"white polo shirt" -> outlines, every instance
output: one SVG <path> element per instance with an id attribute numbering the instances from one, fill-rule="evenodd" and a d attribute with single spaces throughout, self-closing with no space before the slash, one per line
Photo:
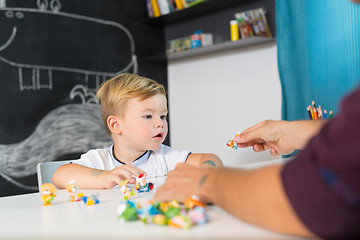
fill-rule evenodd
<path id="1" fill-rule="evenodd" d="M 189 151 L 184 151 L 176 150 L 170 147 L 165 145 L 161 145 L 159 149 L 153 151 L 149 150 L 133 162 L 132 165 L 138 167 L 143 170 L 147 173 L 147 177 L 153 177 L 166 176 L 168 172 L 173 170 L 177 163 L 184 163 L 190 153 Z M 120 160 L 116 159 L 113 153 L 113 145 L 108 148 L 104 149 L 95 149 L 91 150 L 86 153 L 81 155 L 80 159 L 72 162 L 78 164 L 88 167 L 103 170 L 111 170 L 118 166 L 125 165 Z"/>

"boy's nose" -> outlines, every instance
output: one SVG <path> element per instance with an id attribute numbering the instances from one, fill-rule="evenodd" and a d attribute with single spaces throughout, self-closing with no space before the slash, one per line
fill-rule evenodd
<path id="1" fill-rule="evenodd" d="M 163 127 L 163 124 L 161 123 L 156 123 L 155 126 L 157 128 Z"/>
<path id="2" fill-rule="evenodd" d="M 155 123 L 155 128 L 160 128 L 164 127 L 164 123 L 160 120 L 157 120 Z"/>

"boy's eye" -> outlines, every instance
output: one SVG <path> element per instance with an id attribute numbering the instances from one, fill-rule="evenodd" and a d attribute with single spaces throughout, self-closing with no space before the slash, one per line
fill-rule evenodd
<path id="1" fill-rule="evenodd" d="M 166 115 L 162 115 L 161 118 L 161 119 L 166 120 L 167 118 L 167 116 Z"/>
<path id="2" fill-rule="evenodd" d="M 153 117 L 150 115 L 145 115 L 144 118 L 147 119 L 151 119 Z"/>

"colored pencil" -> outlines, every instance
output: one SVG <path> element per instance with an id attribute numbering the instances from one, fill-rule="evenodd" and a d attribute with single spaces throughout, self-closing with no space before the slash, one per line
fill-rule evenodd
<path id="1" fill-rule="evenodd" d="M 310 108 L 308 106 L 307 109 L 308 114 L 310 121 L 312 118 L 312 114 L 311 116 Z"/>
<path id="2" fill-rule="evenodd" d="M 313 111 L 311 105 L 309 105 L 309 107 L 311 115 L 311 119 L 314 119 Z"/>
<path id="3" fill-rule="evenodd" d="M 322 119 L 323 117 L 321 106 L 322 105 L 319 105 L 318 110 L 319 114 L 319 118 Z"/>
<path id="4" fill-rule="evenodd" d="M 314 119 L 317 120 L 318 118 L 318 116 L 316 108 L 313 106 Z"/>

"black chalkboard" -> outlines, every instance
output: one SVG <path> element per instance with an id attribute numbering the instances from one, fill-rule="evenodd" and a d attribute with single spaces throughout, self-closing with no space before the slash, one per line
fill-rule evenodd
<path id="1" fill-rule="evenodd" d="M 164 44 L 163 30 L 135 24 L 138 20 L 147 17 L 145 0 L 102 0 L 34 0 L 30 1 L 0 0 L 0 170 L 0 196 L 37 191 L 36 172 L 36 164 L 40 162 L 77 158 L 83 153 L 93 148 L 106 147 L 111 144 L 111 139 L 106 135 L 100 115 L 99 105 L 94 97 L 96 90 L 101 83 L 122 72 L 137 73 L 154 79 L 166 85 L 166 63 L 149 63 L 141 61 L 141 56 L 146 55 L 151 44 L 151 51 L 162 51 Z"/>

